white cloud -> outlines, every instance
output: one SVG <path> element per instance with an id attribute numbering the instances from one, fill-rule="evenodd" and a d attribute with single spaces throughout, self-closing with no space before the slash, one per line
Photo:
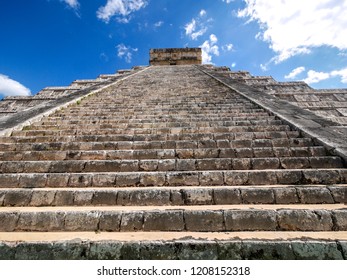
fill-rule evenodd
<path id="1" fill-rule="evenodd" d="M 222 49 L 225 51 L 232 51 L 233 49 L 233 44 L 227 44 L 223 46 L 222 45 Z"/>
<path id="2" fill-rule="evenodd" d="M 246 3 L 246 8 L 238 12 L 238 16 L 247 18 L 251 21 L 257 21 L 262 29 L 261 35 L 256 37 L 270 43 L 270 47 L 278 54 L 273 61 L 278 63 L 298 54 L 308 54 L 313 47 L 326 46 L 335 47 L 341 50 L 347 49 L 347 18 L 347 0 L 317 0 L 313 1 L 305 0 L 244 0 Z"/>
<path id="3" fill-rule="evenodd" d="M 298 67 L 292 70 L 289 74 L 285 76 L 285 79 L 293 79 L 295 78 L 300 74 L 305 71 L 305 67 L 301 66 L 302 67 Z"/>
<path id="4" fill-rule="evenodd" d="M 207 39 L 200 47 L 202 50 L 202 63 L 205 64 L 212 64 L 212 55 L 219 56 L 219 48 L 216 44 L 218 40 L 216 36 L 213 34 L 211 34 L 208 41 Z"/>
<path id="5" fill-rule="evenodd" d="M 124 44 L 120 44 L 116 46 L 117 50 L 117 55 L 118 57 L 123 59 L 124 58 L 127 63 L 131 63 L 132 59 L 133 52 L 137 52 L 138 50 L 137 48 L 133 48 L 129 46 L 125 46 Z"/>
<path id="6" fill-rule="evenodd" d="M 307 74 L 307 78 L 302 81 L 306 82 L 308 84 L 318 83 L 319 82 L 327 79 L 330 78 L 330 74 L 325 72 L 317 72 L 313 70 L 309 70 Z"/>
<path id="7" fill-rule="evenodd" d="M 154 26 L 156 28 L 162 27 L 161 26 L 165 23 L 163 21 L 159 21 L 155 23 Z"/>
<path id="8" fill-rule="evenodd" d="M 235 0 L 222 0 L 222 1 L 227 3 L 228 4 L 234 1 Z"/>
<path id="9" fill-rule="evenodd" d="M 206 23 L 207 22 L 203 22 L 202 19 L 208 13 L 204 10 L 201 10 L 198 17 L 194 18 L 188 23 L 186 24 L 184 28 L 185 30 L 185 34 L 193 40 L 195 40 L 199 37 L 205 34 L 207 30 Z M 211 20 L 207 20 L 208 23 Z"/>
<path id="10" fill-rule="evenodd" d="M 74 9 L 78 9 L 80 5 L 78 1 L 79 0 L 60 0 L 61 2 L 65 2 L 68 6 Z"/>
<path id="11" fill-rule="evenodd" d="M 110 19 L 114 16 L 121 16 L 117 19 L 119 22 L 126 23 L 130 21 L 129 17 L 128 17 L 130 14 L 143 8 L 148 4 L 147 0 L 107 0 L 107 1 L 106 5 L 99 8 L 97 12 L 97 17 L 107 23 L 108 23 Z"/>
<path id="12" fill-rule="evenodd" d="M 30 90 L 18 82 L 9 78 L 8 76 L 0 74 L 0 94 L 2 94 L 6 96 L 28 96 L 31 94 Z"/>
<path id="13" fill-rule="evenodd" d="M 232 66 L 230 67 L 235 68 L 237 64 L 235 62 L 230 65 Z"/>
<path id="14" fill-rule="evenodd" d="M 337 70 L 333 71 L 330 73 L 332 77 L 340 76 L 341 78 L 341 82 L 343 83 L 347 83 L 347 68 L 343 68 L 345 69 Z"/>

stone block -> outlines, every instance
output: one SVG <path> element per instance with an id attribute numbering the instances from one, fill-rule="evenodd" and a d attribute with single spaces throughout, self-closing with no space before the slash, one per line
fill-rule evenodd
<path id="1" fill-rule="evenodd" d="M 224 181 L 223 172 L 219 172 L 213 171 L 211 172 L 200 172 L 199 175 L 199 179 L 200 185 L 208 186 L 217 185 L 224 185 Z"/>
<path id="2" fill-rule="evenodd" d="M 334 170 L 304 170 L 303 173 L 305 182 L 308 184 L 333 184 L 340 183 L 340 176 L 338 171 Z"/>
<path id="3" fill-rule="evenodd" d="M 274 204 L 275 200 L 274 193 L 273 189 L 257 188 L 242 188 L 241 190 L 241 194 L 243 203 L 248 204 Z"/>
<path id="4" fill-rule="evenodd" d="M 257 210 L 226 210 L 224 214 L 225 218 L 225 226 L 227 231 L 274 231 L 277 229 L 276 212 L 272 210 Z"/>
<path id="5" fill-rule="evenodd" d="M 22 188 L 43 188 L 46 186 L 47 180 L 47 175 L 45 174 L 21 174 L 20 176 L 19 183 L 19 187 Z"/>
<path id="6" fill-rule="evenodd" d="M 275 158 L 255 158 L 251 160 L 252 169 L 256 170 L 273 169 L 277 169 L 281 166 L 280 165 L 279 159 Z"/>
<path id="7" fill-rule="evenodd" d="M 347 231 L 347 210 L 345 209 L 341 209 L 343 210 L 339 210 L 333 211 L 333 213 L 334 221 L 336 229 L 340 231 Z"/>
<path id="8" fill-rule="evenodd" d="M 275 199 L 276 204 L 295 204 L 299 203 L 299 197 L 298 197 L 296 189 L 293 187 L 286 187 L 282 188 L 276 188 L 272 191 L 274 191 Z"/>
<path id="9" fill-rule="evenodd" d="M 147 171 L 145 172 L 152 171 L 156 171 L 158 168 L 158 161 L 156 160 L 140 160 L 139 163 L 139 170 L 142 171 Z"/>
<path id="10" fill-rule="evenodd" d="M 224 223 L 223 212 L 221 211 L 187 210 L 184 213 L 184 218 L 186 225 L 186 230 L 189 231 L 197 231 L 201 232 L 216 231 L 223 231 L 225 230 Z"/>
<path id="11" fill-rule="evenodd" d="M 27 206 L 29 203 L 31 198 L 32 192 L 31 190 L 10 190 L 8 191 L 2 191 L 2 195 L 0 195 L 1 196 L 3 201 L 2 202 L 0 205 L 9 206 L 17 206 L 15 207 L 22 206 Z"/>
<path id="12" fill-rule="evenodd" d="M 164 185 L 166 180 L 165 178 L 165 174 L 163 173 L 153 173 L 147 172 L 149 173 L 142 173 L 140 177 L 140 185 L 147 186 L 162 186 Z"/>
<path id="13" fill-rule="evenodd" d="M 333 228 L 333 222 L 331 217 L 331 213 L 329 211 L 321 210 L 305 210 L 299 209 L 291 210 L 284 210 L 280 209 L 278 212 L 278 225 L 281 230 L 290 231 L 331 231 Z"/>
<path id="14" fill-rule="evenodd" d="M 94 231 L 98 230 L 98 226 L 100 218 L 100 213 L 93 211 L 90 211 L 86 212 L 70 212 L 66 213 L 65 222 L 65 227 L 61 226 L 59 230 L 72 231 Z"/>
<path id="15" fill-rule="evenodd" d="M 205 241 L 189 240 L 186 240 L 182 241 L 176 242 L 176 247 L 178 247 L 177 256 L 178 260 L 217 260 L 218 258 L 218 247 L 216 242 L 214 241 Z"/>
<path id="16" fill-rule="evenodd" d="M 117 174 L 116 177 L 116 186 L 119 187 L 131 187 L 136 186 L 140 184 L 140 174 L 128 173 L 124 173 L 120 174 Z"/>
<path id="17" fill-rule="evenodd" d="M 218 205 L 229 204 L 241 204 L 242 202 L 241 194 L 239 189 L 237 188 L 216 188 L 218 189 L 214 189 L 213 192 L 214 204 Z"/>
<path id="18" fill-rule="evenodd" d="M 242 247 L 243 259 L 248 260 L 293 260 L 296 258 L 294 254 L 292 249 L 291 242 L 279 241 L 247 241 L 242 241 Z"/>
<path id="19" fill-rule="evenodd" d="M 249 177 L 249 173 L 245 171 L 244 172 L 240 171 L 225 171 L 223 172 L 224 176 L 224 180 L 226 185 L 234 186 L 241 185 L 245 185 L 248 183 Z"/>
<path id="20" fill-rule="evenodd" d="M 159 160 L 158 163 L 158 171 L 174 171 L 176 167 L 176 163 L 175 159 L 168 159 L 164 160 Z"/>
<path id="21" fill-rule="evenodd" d="M 52 203 L 52 206 L 70 206 L 74 204 L 74 192 L 70 190 L 68 191 L 62 190 L 58 190 L 60 191 L 57 191 L 54 199 Z"/>
<path id="22" fill-rule="evenodd" d="M 323 204 L 327 203 L 330 204 L 334 203 L 333 197 L 332 197 L 330 192 L 327 188 L 319 187 L 298 187 L 297 190 L 299 196 L 301 201 L 301 203 L 310 204 Z"/>
<path id="23" fill-rule="evenodd" d="M 113 187 L 115 186 L 116 176 L 115 174 L 93 174 L 92 179 L 92 184 L 90 184 L 94 187 Z"/>
<path id="24" fill-rule="evenodd" d="M 196 188 L 192 189 L 186 189 L 182 190 L 186 206 L 187 205 L 209 205 L 213 203 L 212 191 L 211 189 L 201 188 Z"/>
<path id="25" fill-rule="evenodd" d="M 166 179 L 167 183 L 171 186 L 198 186 L 199 184 L 199 174 L 195 172 L 171 172 L 173 173 L 169 173 L 166 175 Z"/>
<path id="26" fill-rule="evenodd" d="M 277 176 L 278 184 L 285 184 L 283 185 L 292 184 L 298 184 L 302 182 L 303 180 L 303 174 L 301 171 L 301 170 L 282 170 L 276 173 Z"/>
<path id="27" fill-rule="evenodd" d="M 249 178 L 248 183 L 251 185 L 273 185 L 277 184 L 277 179 L 276 172 L 272 171 L 256 171 L 252 172 L 249 172 Z"/>
<path id="28" fill-rule="evenodd" d="M 310 164 L 308 158 L 300 158 L 298 157 L 294 158 L 280 158 L 281 168 L 286 169 L 302 169 L 309 168 L 310 166 Z"/>
<path id="29" fill-rule="evenodd" d="M 92 205 L 109 205 L 109 206 L 113 205 L 117 205 L 117 198 L 118 192 L 115 190 L 98 190 L 94 192 L 92 199 Z"/>
<path id="30" fill-rule="evenodd" d="M 41 190 L 36 190 L 32 192 L 32 194 L 30 204 L 30 206 L 51 206 L 53 203 L 56 193 L 55 191 L 49 190 L 47 191 L 46 189 L 45 191 Z"/>
<path id="31" fill-rule="evenodd" d="M 167 210 L 163 211 L 148 211 L 144 212 L 144 221 L 143 230 L 146 231 L 183 231 L 185 226 L 184 223 L 183 215 L 183 211 L 181 210 Z"/>
<path id="32" fill-rule="evenodd" d="M 17 225 L 19 217 L 19 214 L 14 212 L 15 213 L 7 212 L 0 212 L 0 232 L 11 232 L 17 230 Z"/>
<path id="33" fill-rule="evenodd" d="M 69 175 L 67 174 L 48 174 L 47 182 L 46 186 L 49 187 L 53 187 L 57 188 L 62 187 L 66 187 L 68 184 L 69 179 Z"/>
<path id="34" fill-rule="evenodd" d="M 68 186 L 71 187 L 79 187 L 77 188 L 91 187 L 93 178 L 92 174 L 71 174 L 69 179 Z"/>
<path id="35" fill-rule="evenodd" d="M 311 241 L 297 241 L 292 244 L 293 251 L 297 259 L 302 260 L 342 260 L 343 256 L 337 247 L 337 242 Z"/>
<path id="36" fill-rule="evenodd" d="M 237 159 L 232 159 L 232 168 L 235 170 L 250 170 L 251 168 L 251 159 L 247 158 L 235 158 Z"/>
<path id="37" fill-rule="evenodd" d="M 121 255 L 122 243 L 120 242 L 114 242 L 101 241 L 103 242 L 99 242 L 91 243 L 88 255 L 88 259 L 93 260 L 117 260 L 121 259 Z"/>
<path id="38" fill-rule="evenodd" d="M 20 176 L 19 174 L 0 174 L 0 186 L 3 188 L 10 188 L 14 187 L 14 188 L 19 186 L 19 182 Z"/>
<path id="39" fill-rule="evenodd" d="M 126 232 L 139 231 L 143 230 L 144 215 L 142 211 L 135 211 L 129 212 L 131 211 L 127 212 L 123 212 L 121 221 L 120 230 Z"/>
<path id="40" fill-rule="evenodd" d="M 65 213 L 63 212 L 57 211 L 55 212 L 24 212 L 20 213 L 16 229 L 18 231 L 64 231 L 64 221 Z"/>
<path id="41" fill-rule="evenodd" d="M 196 160 L 194 159 L 181 159 L 176 161 L 176 170 L 179 171 L 194 171 L 196 168 Z"/>
<path id="42" fill-rule="evenodd" d="M 103 231 L 116 232 L 120 231 L 120 226 L 122 214 L 119 212 L 106 211 L 101 213 L 99 223 L 98 230 Z"/>

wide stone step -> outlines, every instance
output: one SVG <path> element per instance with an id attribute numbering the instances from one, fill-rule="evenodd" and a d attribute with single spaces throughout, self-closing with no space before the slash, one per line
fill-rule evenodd
<path id="1" fill-rule="evenodd" d="M 170 128 L 189 127 L 193 128 L 214 127 L 221 127 L 244 126 L 274 125 L 282 125 L 282 121 L 278 120 L 264 121 L 259 120 L 257 121 L 239 121 L 207 122 L 172 122 L 150 123 L 108 123 L 90 124 L 86 123 L 74 124 L 61 124 L 43 125 L 41 124 L 28 126 L 25 130 L 66 130 L 77 129 L 94 130 L 98 129 L 102 130 L 107 129 L 117 129 L 121 128 L 126 129 L 132 128 L 131 129 L 137 128 L 139 129 L 156 128 L 154 129 L 163 128 Z"/>
<path id="2" fill-rule="evenodd" d="M 138 172 L 147 171 L 151 172 L 156 171 L 194 171 L 198 170 L 202 171 L 215 170 L 252 170 L 285 169 L 332 168 L 343 168 L 343 163 L 340 157 L 324 156 L 326 157 L 298 157 L 276 158 L 226 158 L 194 159 L 139 160 L 81 160 L 29 161 L 0 161 L 0 172 L 4 174 L 7 173 L 52 173 L 83 172 Z"/>
<path id="3" fill-rule="evenodd" d="M 120 116 L 117 118 L 112 119 L 92 118 L 83 120 L 79 119 L 60 119 L 42 118 L 44 119 L 36 124 L 40 125 L 68 125 L 75 124 L 79 125 L 86 124 L 116 124 L 120 123 L 141 124 L 150 124 L 166 122 L 175 122 L 180 123 L 189 122 L 193 123 L 194 122 L 229 122 L 251 122 L 260 120 L 263 121 L 273 121 L 277 118 L 273 116 L 261 117 L 237 117 L 231 118 L 227 117 L 199 118 L 193 118 L 192 116 L 184 118 L 172 116 L 166 118 L 162 117 L 155 119 L 134 119 L 130 118 L 128 119 L 124 119 L 124 116 Z"/>
<path id="4" fill-rule="evenodd" d="M 295 185 L 312 184 L 347 184 L 347 169 L 313 169 L 289 170 L 265 170 L 211 171 L 202 171 L 176 172 L 172 171 L 144 172 L 126 172 L 110 173 L 104 172 L 82 173 L 18 173 L 0 174 L 0 188 L 51 188 L 72 187 L 76 188 L 87 187 L 126 187 L 149 186 L 228 186 L 251 185 L 286 185 L 291 184 Z"/>
<path id="5" fill-rule="evenodd" d="M 0 207 L 12 207 L 33 206 L 37 207 L 48 206 L 86 206 L 90 205 L 97 206 L 148 206 L 211 205 L 262 204 L 322 204 L 347 203 L 347 185 L 300 185 L 296 186 L 290 185 L 276 186 L 253 186 L 223 187 L 219 186 L 211 187 L 207 186 L 201 187 L 153 187 L 119 188 L 115 189 L 107 188 L 61 188 L 23 189 L 14 188 L 0 189 Z"/>
<path id="6" fill-rule="evenodd" d="M 325 148 L 321 146 L 313 147 L 280 147 L 246 148 L 233 148 L 183 149 L 154 149 L 120 150 L 115 149 L 103 150 L 90 149 L 84 150 L 66 150 L 50 151 L 47 144 L 42 146 L 43 151 L 37 151 L 33 145 L 31 150 L 24 150 L 0 152 L 0 161 L 19 161 L 23 160 L 28 161 L 57 160 L 139 160 L 162 159 L 199 159 L 222 158 L 241 158 L 246 157 L 250 158 L 295 157 L 321 157 L 327 155 Z M 230 142 L 224 143 L 215 143 L 220 145 L 224 144 L 230 147 Z M 12 147 L 16 149 L 19 147 Z"/>
<path id="7" fill-rule="evenodd" d="M 190 115 L 181 116 L 179 115 L 169 115 L 165 114 L 158 116 L 154 119 L 153 116 L 135 115 L 119 115 L 112 118 L 104 117 L 93 116 L 89 116 L 85 118 L 81 117 L 77 119 L 72 119 L 65 116 L 58 117 L 53 115 L 43 118 L 42 122 L 46 123 L 46 122 L 54 124 L 65 123 L 96 122 L 94 123 L 103 122 L 110 122 L 114 121 L 119 122 L 141 122 L 150 123 L 155 122 L 178 121 L 176 122 L 185 121 L 192 121 L 190 122 L 199 121 L 243 121 L 265 119 L 269 120 L 277 118 L 275 116 L 271 116 L 266 113 L 260 113 L 255 115 L 253 114 L 241 114 L 238 116 L 224 116 L 212 115 L 198 115 L 200 116 Z"/>
<path id="8" fill-rule="evenodd" d="M 153 206 L 121 207 L 117 206 L 81 207 L 43 207 L 37 208 L 33 207 L 7 208 L 0 208 L 0 231 L 4 232 L 21 231 L 109 231 L 114 232 L 153 231 L 186 231 L 207 232 L 252 231 L 347 231 L 347 209 L 341 204 L 328 204 L 323 207 L 319 205 L 253 205 L 251 209 L 246 205 L 219 205 L 189 206 Z"/>
<path id="9" fill-rule="evenodd" d="M 96 232 L 92 232 L 24 232 L 0 232 L 0 260 L 81 260 L 85 259 L 96 260 L 206 260 L 250 260 L 254 259 L 269 260 L 281 259 L 286 260 L 318 260 L 322 259 L 329 260 L 342 260 L 347 258 L 347 231 L 294 232 L 290 231 L 224 232 L 166 232 L 162 231 L 140 232 Z"/>
<path id="10" fill-rule="evenodd" d="M 36 136 L 0 137 L 0 143 L 30 143 L 53 142 L 92 142 L 137 141 L 144 141 L 148 142 L 157 141 L 178 141 L 187 140 L 185 141 L 227 140 L 231 141 L 236 140 L 240 143 L 244 141 L 249 144 L 251 140 L 259 139 L 269 139 L 267 140 L 282 138 L 280 139 L 287 138 L 291 139 L 296 138 L 292 141 L 295 142 L 300 143 L 300 133 L 297 131 L 269 131 L 265 132 L 248 132 L 226 133 L 193 133 L 171 134 L 114 134 L 104 135 L 96 132 L 94 135 L 81 135 L 59 136 Z M 309 142 L 313 143 L 312 138 Z M 169 148 L 172 148 L 171 143 Z"/>
<path id="11" fill-rule="evenodd" d="M 54 130 L 31 130 L 13 131 L 11 136 L 23 136 L 21 137 L 30 136 L 57 136 L 80 135 L 91 135 L 100 134 L 105 135 L 112 134 L 128 134 L 132 135 L 137 134 L 171 134 L 175 135 L 180 134 L 203 133 L 229 133 L 252 132 L 282 131 L 289 131 L 290 127 L 286 125 L 258 125 L 256 126 L 244 126 L 222 127 L 198 127 L 194 128 L 188 127 L 162 128 L 131 128 L 97 129 L 80 129 L 76 128 L 63 130 L 58 127 Z"/>

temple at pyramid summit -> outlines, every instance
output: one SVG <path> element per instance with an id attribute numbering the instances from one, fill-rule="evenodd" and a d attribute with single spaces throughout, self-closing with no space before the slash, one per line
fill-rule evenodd
<path id="1" fill-rule="evenodd" d="M 196 259 L 347 259 L 347 89 L 316 90 L 302 82 L 279 82 L 268 76 L 254 76 L 245 71 L 231 71 L 228 67 L 202 64 L 201 49 L 197 48 L 150 49 L 148 66 L 138 66 L 112 74 L 102 74 L 94 80 L 78 80 L 65 87 L 49 87 L 30 97 L 6 97 L 0 104 L 0 259 L 97 259 L 140 260 L 161 259 L 165 260 Z"/>

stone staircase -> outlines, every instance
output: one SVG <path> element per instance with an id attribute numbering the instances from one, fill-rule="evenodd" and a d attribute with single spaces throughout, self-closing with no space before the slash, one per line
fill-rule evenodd
<path id="1" fill-rule="evenodd" d="M 347 259 L 347 210 L 344 204 L 347 185 L 347 171 L 341 158 L 329 154 L 326 149 L 262 108 L 202 72 L 195 66 L 162 66 L 148 68 L 56 112 L 40 121 L 0 139 L 0 259 L 268 259 Z"/>

